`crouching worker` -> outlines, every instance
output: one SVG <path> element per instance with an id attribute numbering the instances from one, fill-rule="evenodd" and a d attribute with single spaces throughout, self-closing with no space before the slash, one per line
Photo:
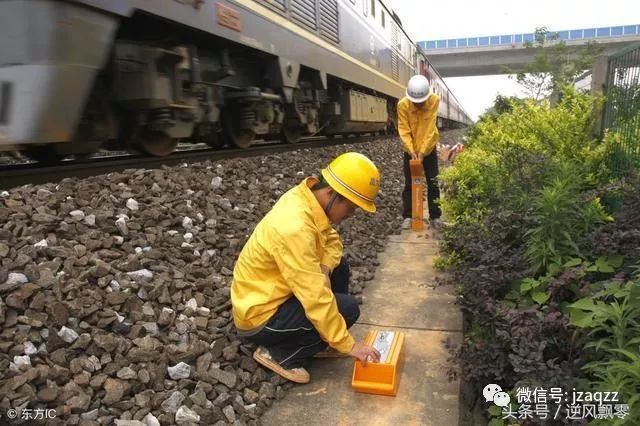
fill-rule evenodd
<path id="1" fill-rule="evenodd" d="M 305 368 L 312 357 L 350 355 L 362 361 L 379 361 L 380 354 L 375 348 L 355 341 L 348 330 L 360 316 L 357 299 L 348 294 L 349 269 L 342 255 L 343 247 L 340 237 L 332 227 L 353 215 L 357 207 L 371 213 L 375 212 L 374 199 L 378 192 L 380 175 L 375 165 L 364 155 L 351 152 L 336 157 L 323 171 L 321 180 L 309 177 L 283 195 L 256 227 L 240 254 L 234 269 L 231 296 L 233 318 L 238 334 L 259 345 L 253 355 L 257 362 L 289 380 L 299 383 L 308 383 L 311 377 Z"/>

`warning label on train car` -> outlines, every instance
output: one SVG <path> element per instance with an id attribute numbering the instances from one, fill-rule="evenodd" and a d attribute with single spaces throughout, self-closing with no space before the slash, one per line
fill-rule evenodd
<path id="1" fill-rule="evenodd" d="M 235 31 L 241 31 L 241 21 L 239 13 L 235 10 L 219 3 L 216 4 L 217 17 L 217 21 L 219 25 L 229 28 Z"/>

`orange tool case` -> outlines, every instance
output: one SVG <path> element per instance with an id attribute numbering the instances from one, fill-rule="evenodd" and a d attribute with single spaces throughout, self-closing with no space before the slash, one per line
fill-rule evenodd
<path id="1" fill-rule="evenodd" d="M 404 358 L 403 351 L 404 333 L 399 331 L 393 331 L 371 330 L 367 335 L 364 343 L 375 347 L 381 353 L 380 362 L 376 363 L 372 362 L 368 362 L 364 364 L 357 360 L 355 362 L 352 380 L 352 386 L 356 391 L 360 392 L 392 396 L 396 395 L 398 389 L 402 365 Z"/>

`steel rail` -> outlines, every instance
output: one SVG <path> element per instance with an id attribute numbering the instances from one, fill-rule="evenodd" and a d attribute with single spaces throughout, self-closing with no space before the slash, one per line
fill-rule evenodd
<path id="1" fill-rule="evenodd" d="M 154 168 L 177 165 L 186 161 L 199 162 L 209 160 L 216 160 L 257 156 L 292 151 L 307 148 L 318 148 L 339 145 L 368 142 L 385 136 L 375 136 L 362 136 L 351 138 L 337 138 L 329 139 L 322 137 L 312 137 L 294 144 L 279 143 L 255 145 L 245 149 L 232 148 L 228 149 L 191 149 L 177 152 L 164 157 L 151 157 L 134 154 L 123 156 L 110 156 L 64 162 L 53 165 L 44 165 L 37 163 L 11 165 L 0 167 L 0 191 L 28 184 L 56 183 L 65 178 L 82 178 L 126 170 L 127 169 Z"/>

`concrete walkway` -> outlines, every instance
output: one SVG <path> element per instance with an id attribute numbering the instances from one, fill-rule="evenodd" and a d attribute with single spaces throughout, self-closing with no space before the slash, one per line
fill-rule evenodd
<path id="1" fill-rule="evenodd" d="M 401 235 L 391 237 L 385 251 L 379 258 L 381 262 L 374 280 L 366 284 L 359 322 L 351 329 L 354 337 L 361 341 L 371 329 L 401 330 L 406 333 L 404 347 L 405 360 L 397 396 L 391 397 L 357 393 L 351 387 L 354 358 L 314 360 L 310 372 L 312 379 L 309 384 L 296 386 L 289 391 L 284 399 L 276 403 L 261 419 L 265 425 L 407 425 L 457 426 L 459 411 L 458 396 L 460 383 L 448 381 L 446 373 L 449 354 L 442 343 L 448 338 L 455 343 L 460 343 L 462 338 L 462 316 L 454 301 L 453 290 L 449 288 L 434 288 L 435 272 L 432 264 L 437 254 L 437 246 L 430 232 L 403 231 Z"/>

